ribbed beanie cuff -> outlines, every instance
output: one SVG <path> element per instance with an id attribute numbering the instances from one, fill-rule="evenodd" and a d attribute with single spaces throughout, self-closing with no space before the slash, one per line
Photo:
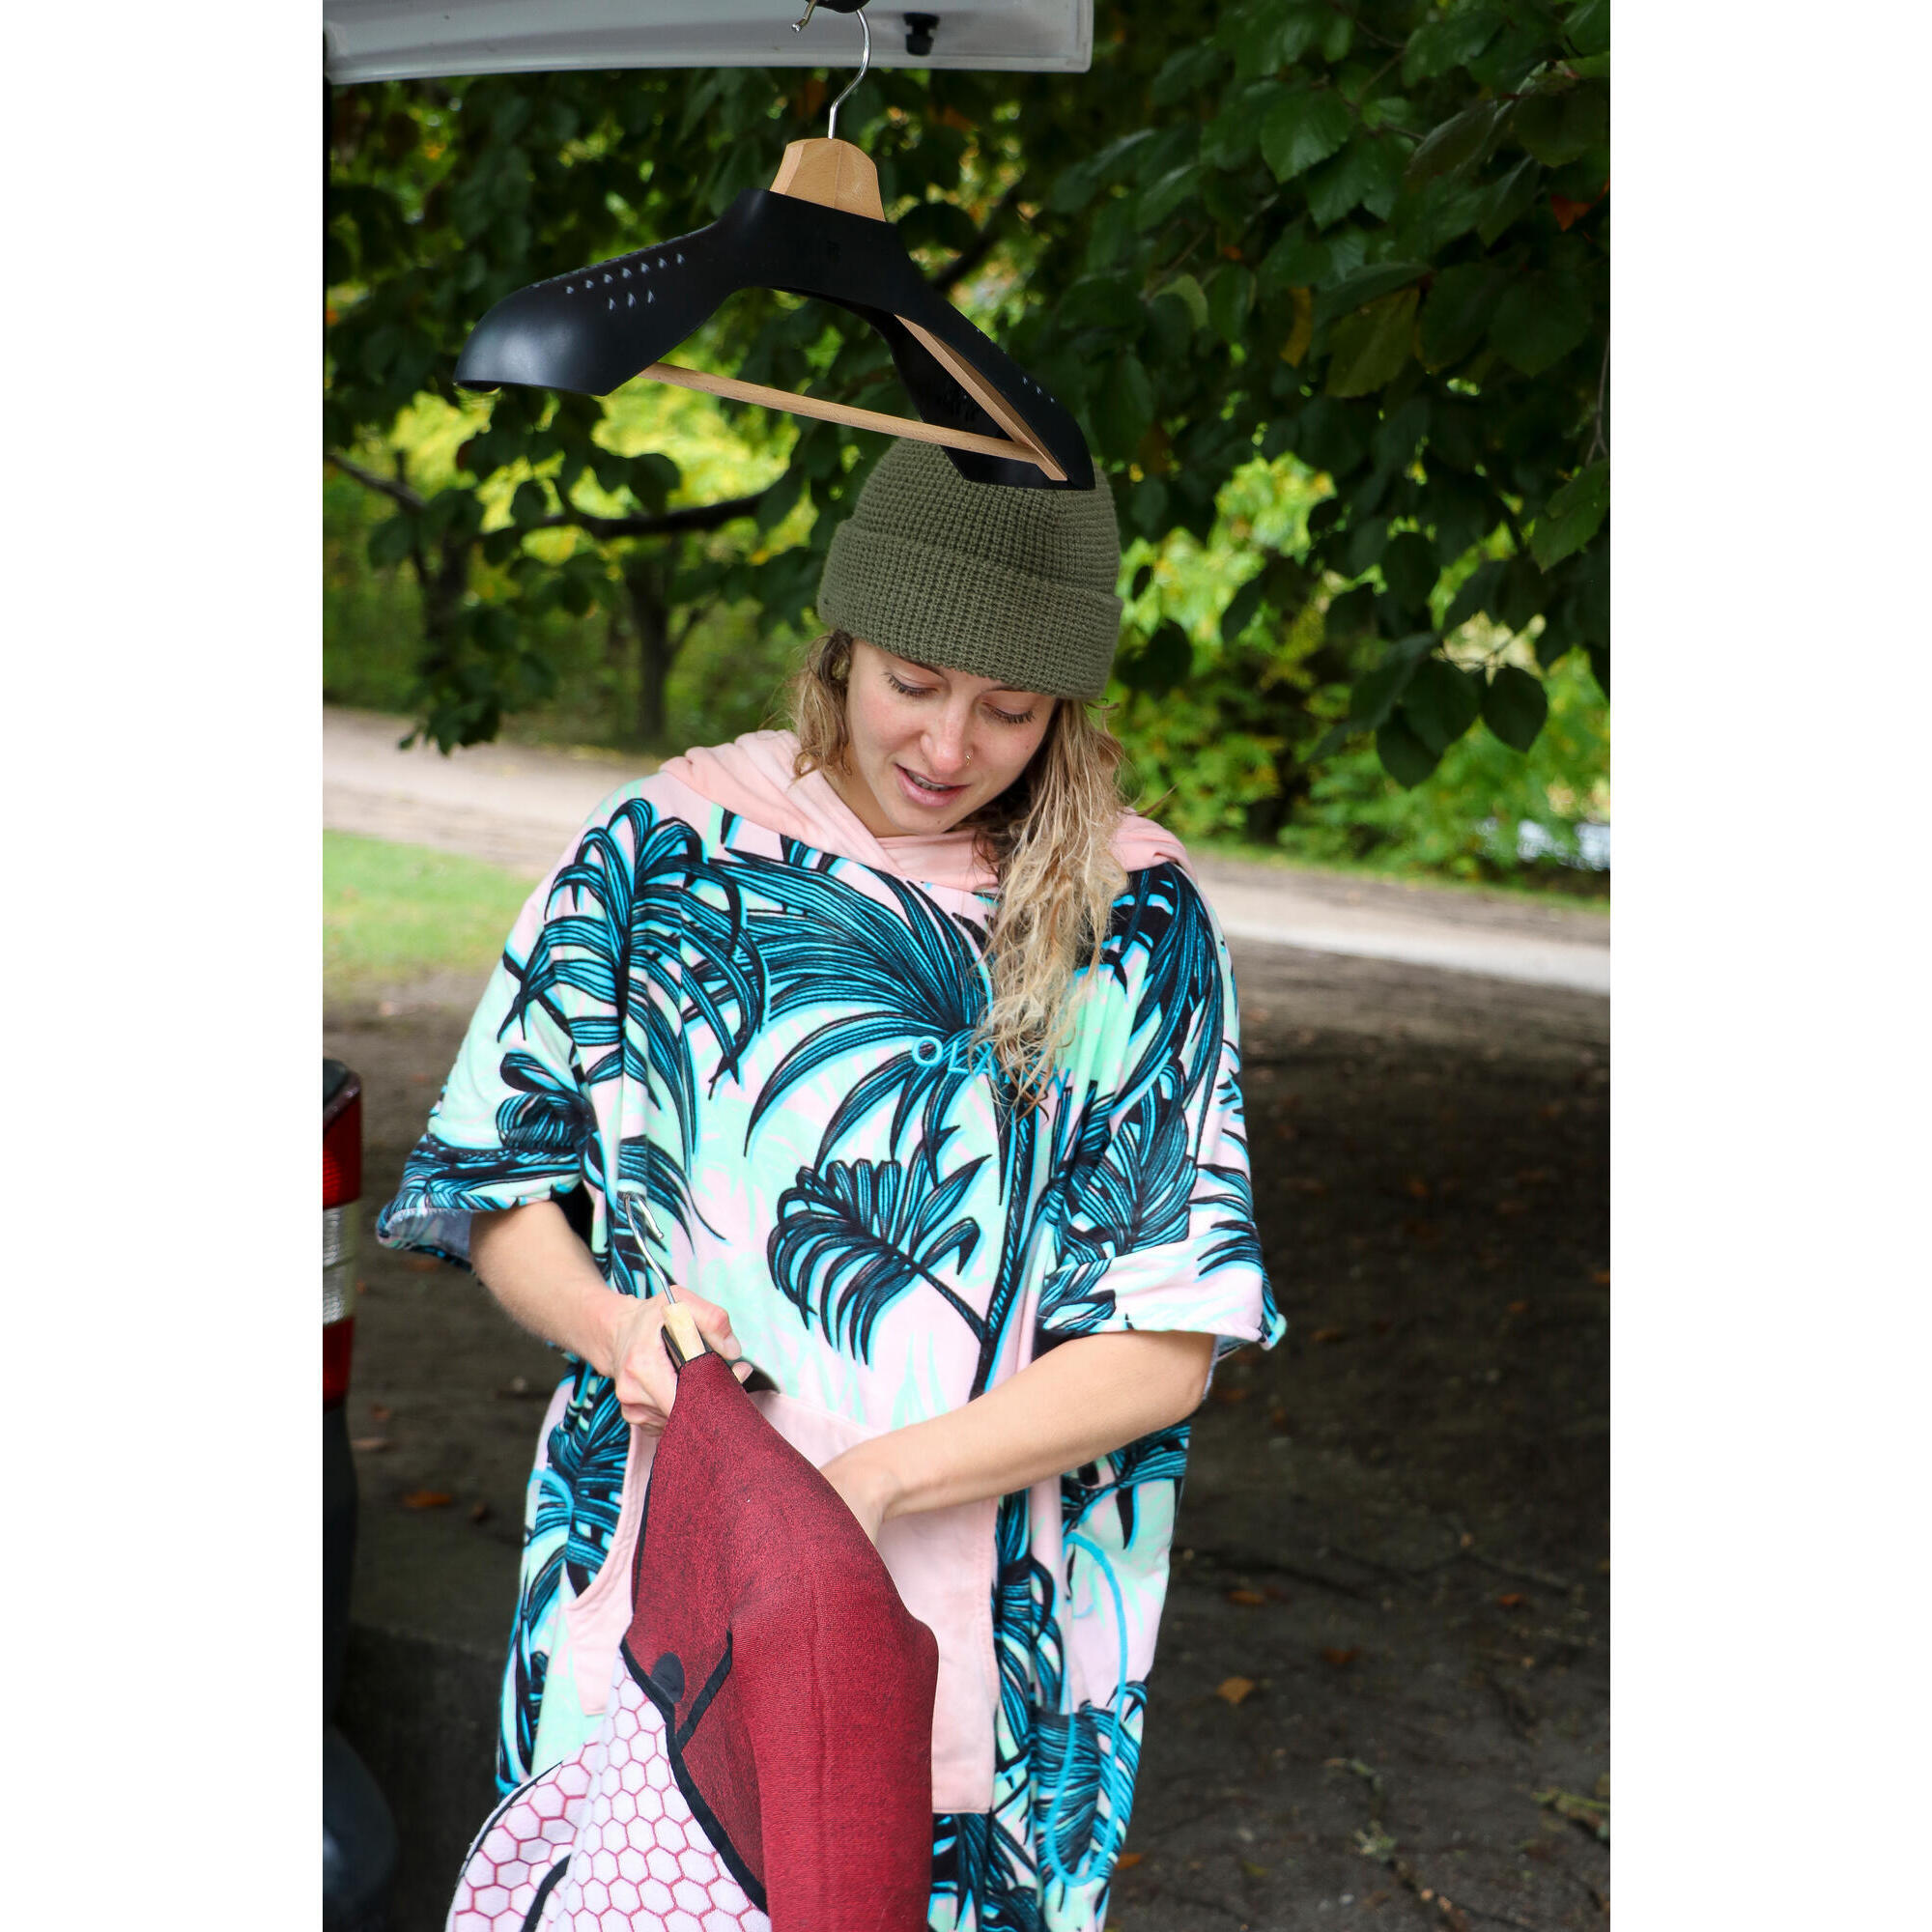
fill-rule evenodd
<path id="1" fill-rule="evenodd" d="M 1103 694 L 1118 639 L 1122 606 L 1115 591 L 1121 553 L 1111 496 L 1104 482 L 1090 491 L 1023 488 L 968 481 L 933 445 L 900 440 L 880 459 L 851 516 L 834 534 L 817 597 L 820 620 L 911 661 L 997 679 L 1013 690 L 1079 699 L 1094 699 Z"/>

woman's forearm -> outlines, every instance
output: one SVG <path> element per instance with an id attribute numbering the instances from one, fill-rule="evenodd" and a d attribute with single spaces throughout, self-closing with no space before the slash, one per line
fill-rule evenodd
<path id="1" fill-rule="evenodd" d="M 1017 1374 L 957 1410 L 874 1437 L 839 1458 L 823 1471 L 869 1529 L 888 1518 L 1011 1493 L 1082 1465 L 1190 1414 L 1204 1394 L 1215 1337 L 1194 1332 L 1134 1332 L 1079 1337 L 1061 1344 Z"/>
<path id="2" fill-rule="evenodd" d="M 589 1252 L 554 1202 L 537 1202 L 511 1209 L 472 1215 L 469 1255 L 476 1272 L 497 1300 L 522 1327 L 585 1360 L 601 1373 L 611 1374 L 617 1324 L 626 1301 L 609 1288 Z"/>
<path id="3" fill-rule="evenodd" d="M 655 1434 L 664 1428 L 675 1399 L 675 1376 L 660 1336 L 671 1304 L 664 1297 L 640 1298 L 612 1291 L 555 1203 L 540 1202 L 472 1217 L 470 1249 L 472 1264 L 494 1296 L 522 1326 L 578 1356 L 613 1380 L 618 1406 L 626 1420 Z M 726 1310 L 685 1289 L 676 1297 L 707 1345 L 734 1363 L 743 1359 Z"/>

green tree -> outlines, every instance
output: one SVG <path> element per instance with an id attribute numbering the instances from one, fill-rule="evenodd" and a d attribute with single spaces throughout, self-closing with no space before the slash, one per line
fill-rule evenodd
<path id="1" fill-rule="evenodd" d="M 1121 682 L 1152 699 L 1185 687 L 1204 743 L 1219 728 L 1260 748 L 1241 780 L 1248 829 L 1270 836 L 1322 760 L 1354 734 L 1371 734 L 1383 767 L 1412 786 L 1472 727 L 1523 750 L 1548 712 L 1539 671 L 1579 649 L 1608 689 L 1608 4 L 1258 0 L 1157 9 L 1132 0 L 1105 11 L 1090 75 L 874 71 L 841 111 L 840 128 L 875 158 L 888 210 L 934 280 L 1079 414 L 1145 555 L 1179 537 L 1209 541 L 1232 480 L 1261 461 L 1298 463 L 1314 505 L 1271 540 L 1235 543 L 1217 627 L 1208 645 L 1165 606 L 1159 572 L 1137 578 Z M 491 735 L 503 709 L 542 695 L 546 670 L 526 615 L 621 601 L 661 654 L 706 599 L 756 597 L 776 623 L 804 617 L 835 516 L 878 454 L 878 438 L 789 418 L 763 431 L 772 479 L 753 494 L 702 501 L 663 453 L 617 454 L 608 401 L 507 391 L 482 406 L 454 477 L 432 493 L 398 471 L 396 423 L 424 392 L 453 400 L 447 374 L 469 325 L 513 287 L 711 220 L 743 186 L 767 185 L 784 140 L 819 131 L 824 81 L 797 73 L 724 71 L 500 77 L 343 90 L 336 104 L 330 166 L 327 433 L 342 466 L 399 507 L 370 537 L 378 558 L 409 558 L 422 584 L 421 727 L 445 745 Z M 728 303 L 684 358 L 872 407 L 905 408 L 881 341 L 844 313 L 756 291 Z M 478 596 L 477 559 L 499 570 L 506 594 Z"/>

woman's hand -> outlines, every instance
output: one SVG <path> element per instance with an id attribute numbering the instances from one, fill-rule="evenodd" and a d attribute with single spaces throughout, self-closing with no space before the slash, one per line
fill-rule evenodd
<path id="1" fill-rule="evenodd" d="M 874 1546 L 895 1492 L 895 1485 L 875 1441 L 859 1444 L 822 1466 L 820 1473 L 840 1496 Z"/>
<path id="2" fill-rule="evenodd" d="M 676 1374 L 661 1336 L 669 1301 L 661 1295 L 638 1299 L 620 1312 L 613 1330 L 610 1372 L 614 1381 L 618 1403 L 626 1420 L 656 1435 L 665 1430 L 676 1394 Z M 742 1348 L 733 1333 L 728 1312 L 676 1284 L 676 1303 L 690 1312 L 706 1343 L 728 1361 L 741 1381 L 751 1373 L 751 1366 L 742 1361 Z"/>

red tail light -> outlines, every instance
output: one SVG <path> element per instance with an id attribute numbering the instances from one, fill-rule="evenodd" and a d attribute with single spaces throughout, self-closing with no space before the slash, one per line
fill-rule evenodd
<path id="1" fill-rule="evenodd" d="M 359 1086 L 352 1083 L 346 1099 L 325 1122 L 323 1152 L 323 1206 L 326 1209 L 357 1200 L 361 1194 L 362 1144 L 361 1100 Z"/>
<path id="2" fill-rule="evenodd" d="M 362 1159 L 361 1101 L 359 1084 L 350 1073 L 325 1106 L 323 1155 L 323 1398 L 326 1410 L 346 1401 L 352 1359 Z"/>
<path id="3" fill-rule="evenodd" d="M 346 1401 L 349 1384 L 355 1322 L 353 1316 L 323 1326 L 323 1397 L 325 1409 L 336 1406 Z"/>

